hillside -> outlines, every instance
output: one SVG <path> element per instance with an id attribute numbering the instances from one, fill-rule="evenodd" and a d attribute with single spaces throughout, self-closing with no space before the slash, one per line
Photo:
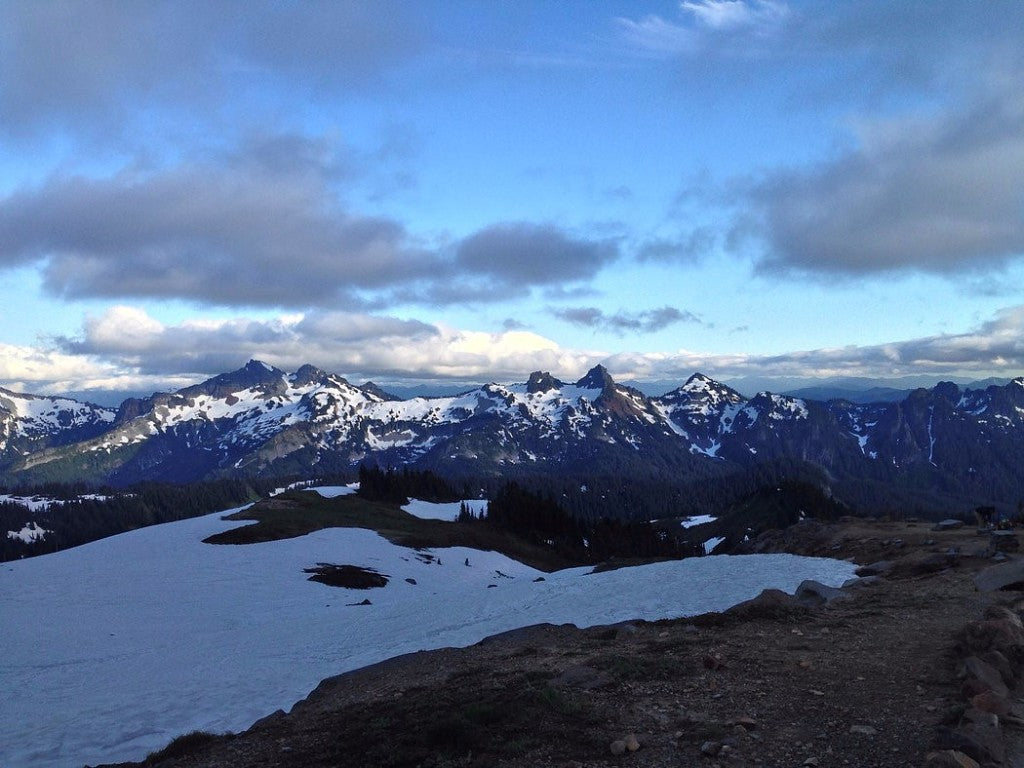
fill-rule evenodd
<path id="1" fill-rule="evenodd" d="M 279 708 L 289 707 L 326 677 L 424 649 L 471 645 L 490 635 L 537 623 L 601 625 L 636 619 L 655 620 L 722 609 L 771 587 L 793 590 L 805 578 L 837 585 L 852 573 L 848 563 L 770 553 L 746 558 L 690 558 L 594 572 L 591 566 L 544 572 L 497 552 L 434 539 L 398 545 L 367 528 L 336 527 L 331 509 L 343 516 L 356 511 L 341 500 L 320 507 L 326 526 L 300 534 L 288 524 L 275 541 L 257 534 L 252 543 L 216 544 L 205 542 L 253 524 L 218 514 L 145 528 L 58 553 L 4 564 L 0 570 L 0 647 L 4 648 L 0 684 L 17 695 L 0 697 L 0 764 L 12 768 L 78 768 L 84 763 L 138 759 L 188 730 L 238 731 Z M 383 534 L 400 527 L 433 537 L 451 523 L 391 512 L 379 522 Z M 433 513 L 437 507 L 408 506 L 419 515 Z M 356 585 L 332 580 L 352 577 L 367 582 Z M 351 490 L 321 489 L 330 496 Z M 295 516 L 285 507 L 286 523 Z"/>
<path id="2" fill-rule="evenodd" d="M 971 577 L 992 564 L 985 542 L 972 530 L 936 531 L 917 523 L 873 523 L 848 520 L 830 525 L 807 523 L 789 531 L 785 548 L 891 564 L 824 606 L 810 596 L 802 603 L 775 593 L 720 613 L 656 622 L 632 621 L 588 629 L 545 624 L 498 635 L 471 647 L 414 653 L 324 681 L 306 698 L 237 735 L 184 737 L 144 763 L 152 768 L 386 766 L 674 766 L 678 765 L 935 766 L 1017 765 L 1024 754 L 1018 715 L 989 715 L 998 697 L 980 696 L 973 707 L 962 692 L 978 682 L 969 672 L 962 688 L 964 660 L 975 652 L 1015 670 L 1024 636 L 1018 615 L 1020 592 L 979 592 Z M 615 756 L 616 741 L 639 748 Z M 782 545 L 778 536 L 766 536 L 763 543 Z"/>

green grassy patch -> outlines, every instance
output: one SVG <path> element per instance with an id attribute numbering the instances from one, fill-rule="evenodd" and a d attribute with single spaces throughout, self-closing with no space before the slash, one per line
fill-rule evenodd
<path id="1" fill-rule="evenodd" d="M 203 541 L 212 544 L 237 545 L 272 541 L 301 536 L 330 527 L 372 529 L 396 545 L 415 549 L 459 547 L 496 551 L 540 570 L 552 571 L 584 564 L 560 555 L 549 549 L 523 540 L 505 531 L 480 523 L 462 523 L 420 519 L 400 509 L 398 505 L 369 501 L 354 494 L 327 499 L 311 491 L 290 491 L 260 502 L 224 519 L 255 522 L 249 525 L 215 534 Z"/>

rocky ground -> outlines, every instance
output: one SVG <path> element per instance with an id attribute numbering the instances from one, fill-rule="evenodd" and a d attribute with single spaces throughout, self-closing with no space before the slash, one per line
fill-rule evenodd
<path id="1" fill-rule="evenodd" d="M 1024 633 L 1018 612 L 1021 591 L 979 590 L 974 577 L 994 564 L 991 537 L 969 528 L 936 532 L 929 523 L 847 520 L 830 525 L 808 523 L 762 537 L 751 549 L 851 558 L 878 573 L 838 593 L 810 588 L 797 599 L 772 592 L 724 613 L 653 623 L 642 622 L 582 630 L 569 626 L 539 626 L 501 635 L 469 648 L 416 653 L 325 681 L 289 713 L 277 712 L 238 735 L 193 734 L 180 739 L 145 763 L 162 768 L 234 767 L 419 766 L 560 766 L 925 766 L 1024 765 L 1012 688 L 1024 651 Z"/>

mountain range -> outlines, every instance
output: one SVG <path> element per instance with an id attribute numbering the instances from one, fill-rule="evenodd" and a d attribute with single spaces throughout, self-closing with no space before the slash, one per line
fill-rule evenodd
<path id="1" fill-rule="evenodd" d="M 625 479 L 640 476 L 683 486 L 772 466 L 810 472 L 839 499 L 868 510 L 960 509 L 988 503 L 1012 511 L 1024 497 L 1024 379 L 978 389 L 963 389 L 949 382 L 915 390 L 897 402 L 857 403 L 840 398 L 825 401 L 761 392 L 750 398 L 697 372 L 676 389 L 655 398 L 615 382 L 601 365 L 571 384 L 539 371 L 520 384 L 487 384 L 453 396 L 399 399 L 369 382 L 359 386 L 307 364 L 290 374 L 257 360 L 241 368 L 178 391 L 125 400 L 117 410 L 65 398 L 19 394 L 0 388 L 0 482 L 10 485 L 79 481 L 117 486 L 148 480 L 185 482 L 221 476 L 305 476 L 352 471 L 362 463 L 428 469 L 453 477 L 599 476 Z"/>

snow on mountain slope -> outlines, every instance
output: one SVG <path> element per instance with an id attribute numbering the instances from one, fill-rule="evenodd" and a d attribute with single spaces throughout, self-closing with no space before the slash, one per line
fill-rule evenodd
<path id="1" fill-rule="evenodd" d="M 190 729 L 239 730 L 278 708 L 288 708 L 325 677 L 419 649 L 473 643 L 490 634 L 541 622 L 593 625 L 638 618 L 657 619 L 723 609 L 772 586 L 791 591 L 806 577 L 837 585 L 850 576 L 854 567 L 844 562 L 779 555 L 700 558 L 585 575 L 588 569 L 569 569 L 533 582 L 538 572 L 499 554 L 458 548 L 422 553 L 398 547 L 366 530 L 333 529 L 290 540 L 243 546 L 203 545 L 202 538 L 238 525 L 213 515 L 139 530 L 55 554 L 6 564 L 0 570 L 0 687 L 0 763 L 7 768 L 58 768 L 141 757 Z M 391 577 L 387 587 L 368 591 L 342 590 L 307 581 L 303 570 L 320 562 L 367 566 Z"/>
<path id="2" fill-rule="evenodd" d="M 487 500 L 468 500 L 461 502 L 434 503 L 411 498 L 408 504 L 401 507 L 406 512 L 422 519 L 433 519 L 451 522 L 456 519 L 460 511 L 460 505 L 464 503 L 473 514 L 478 515 L 486 511 Z"/>
<path id="3" fill-rule="evenodd" d="M 61 397 L 47 397 L 16 393 L 0 387 L 0 451 L 6 450 L 9 441 L 19 438 L 37 440 L 56 436 L 62 433 L 77 432 L 92 429 L 99 430 L 114 421 L 116 412 L 112 409 Z"/>

